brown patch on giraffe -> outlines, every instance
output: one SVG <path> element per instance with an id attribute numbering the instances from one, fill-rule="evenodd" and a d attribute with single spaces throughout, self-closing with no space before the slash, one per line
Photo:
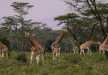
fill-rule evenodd
<path id="1" fill-rule="evenodd" d="M 8 47 L 4 44 L 1 42 L 0 43 L 0 57 L 8 57 Z"/>

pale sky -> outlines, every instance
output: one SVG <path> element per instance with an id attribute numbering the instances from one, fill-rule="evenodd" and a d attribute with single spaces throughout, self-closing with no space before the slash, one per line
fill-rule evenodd
<path id="1" fill-rule="evenodd" d="M 30 10 L 30 13 L 28 17 L 31 19 L 34 19 L 36 21 L 42 21 L 43 23 L 47 23 L 49 27 L 54 28 L 52 29 L 56 29 L 61 28 L 57 26 L 57 23 L 59 23 L 54 21 L 54 19 L 53 21 L 54 17 L 61 15 L 62 15 L 68 12 L 67 9 L 67 5 L 62 1 L 64 0 L 1 0 L 0 3 L 0 10 L 1 8 L 0 14 L 0 18 L 4 16 L 13 15 L 14 15 L 12 7 L 10 5 L 12 2 L 17 1 L 21 1 L 28 2 L 33 5 L 35 6 Z"/>
<path id="2" fill-rule="evenodd" d="M 56 25 L 59 23 L 54 21 L 54 17 L 65 14 L 69 12 L 68 10 L 68 6 L 62 1 L 64 0 L 0 0 L 0 10 L 1 8 L 0 15 L 0 20 L 1 18 L 2 17 L 12 15 L 14 15 L 12 7 L 10 6 L 12 2 L 19 1 L 25 2 L 29 2 L 31 4 L 35 6 L 30 10 L 30 14 L 28 16 L 29 18 L 34 20 L 35 21 L 40 21 L 47 24 L 48 26 L 54 29 L 59 29 L 60 27 Z M 107 1 L 108 3 L 108 0 L 102 0 L 100 1 L 106 2 Z"/>

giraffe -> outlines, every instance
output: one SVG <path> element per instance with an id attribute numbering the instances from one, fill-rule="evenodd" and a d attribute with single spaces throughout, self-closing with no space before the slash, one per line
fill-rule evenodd
<path id="1" fill-rule="evenodd" d="M 96 42 L 92 40 L 89 40 L 85 42 L 80 45 L 80 55 L 85 55 L 85 49 L 89 55 L 90 53 L 91 55 L 91 53 L 90 49 L 93 44 L 98 44 L 99 46 L 100 42 Z"/>
<path id="2" fill-rule="evenodd" d="M 8 57 L 8 47 L 4 44 L 1 42 L 0 43 L 0 57 L 6 57 L 4 56 Z"/>
<path id="3" fill-rule="evenodd" d="M 31 47 L 31 54 L 30 59 L 30 63 L 31 65 L 34 59 L 35 59 L 38 65 L 40 62 L 41 59 L 42 63 L 44 62 L 44 58 L 43 53 L 44 55 L 44 49 L 42 44 L 39 40 L 39 38 L 38 40 L 34 34 L 27 33 L 26 31 L 25 35 L 28 36 L 29 36 L 29 40 L 32 46 Z"/>
<path id="4" fill-rule="evenodd" d="M 107 32 L 107 36 L 104 41 L 100 44 L 99 49 L 99 53 L 103 53 L 104 55 L 105 51 L 108 51 L 108 34 Z"/>
<path id="5" fill-rule="evenodd" d="M 55 58 L 60 56 L 61 46 L 60 48 L 60 43 L 64 36 L 64 32 L 62 30 L 62 33 L 61 31 L 59 35 L 51 45 L 52 52 L 53 58 L 54 61 L 55 59 Z"/>

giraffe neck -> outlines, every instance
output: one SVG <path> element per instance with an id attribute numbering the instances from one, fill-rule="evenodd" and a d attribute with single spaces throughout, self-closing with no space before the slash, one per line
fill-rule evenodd
<path id="1" fill-rule="evenodd" d="M 41 48 L 41 44 L 39 40 L 34 37 L 33 36 L 30 40 L 32 45 L 33 46 Z"/>
<path id="2" fill-rule="evenodd" d="M 108 36 L 107 36 L 103 43 L 104 44 L 108 44 Z"/>
<path id="3" fill-rule="evenodd" d="M 60 34 L 55 40 L 52 44 L 52 45 L 56 45 L 60 43 L 64 36 L 64 32 L 61 32 Z"/>

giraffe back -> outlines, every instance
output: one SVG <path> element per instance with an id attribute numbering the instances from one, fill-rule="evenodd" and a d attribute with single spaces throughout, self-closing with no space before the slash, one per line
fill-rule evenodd
<path id="1" fill-rule="evenodd" d="M 94 41 L 87 41 L 79 46 L 81 47 L 79 48 L 86 48 L 91 46 L 93 42 Z"/>

